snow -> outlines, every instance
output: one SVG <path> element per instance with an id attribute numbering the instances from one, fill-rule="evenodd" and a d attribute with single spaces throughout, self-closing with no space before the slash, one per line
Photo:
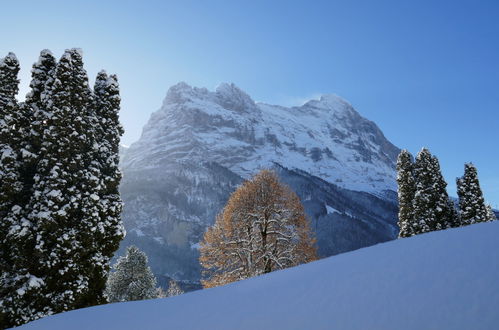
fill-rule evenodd
<path id="1" fill-rule="evenodd" d="M 495 221 L 398 240 L 325 259 L 305 265 L 216 288 L 194 292 L 170 298 L 114 304 L 89 308 L 48 317 L 29 324 L 19 329 L 71 329 L 75 330 L 92 329 L 220 329 L 386 329 L 495 329 L 499 323 L 499 279 L 499 221 Z"/>
<path id="2" fill-rule="evenodd" d="M 326 204 L 326 206 L 327 214 L 331 214 L 336 213 L 342 214 L 342 212 Z"/>
<path id="3" fill-rule="evenodd" d="M 254 102 L 246 93 L 233 84 L 222 83 L 213 93 L 204 88 L 191 87 L 185 83 L 180 83 L 170 88 L 161 108 L 152 115 L 138 142 L 132 144 L 123 158 L 122 168 L 150 169 L 163 167 L 170 162 L 186 160 L 197 162 L 214 161 L 246 179 L 254 174 L 256 169 L 266 168 L 278 163 L 287 168 L 301 170 L 348 189 L 378 193 L 384 190 L 396 190 L 395 173 L 395 156 L 396 148 L 387 141 L 375 124 L 361 117 L 347 101 L 334 94 L 323 95 L 319 100 L 312 100 L 299 107 L 285 107 Z"/>

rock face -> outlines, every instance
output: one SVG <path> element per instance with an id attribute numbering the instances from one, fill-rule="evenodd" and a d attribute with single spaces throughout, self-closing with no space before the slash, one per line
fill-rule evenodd
<path id="1" fill-rule="evenodd" d="M 183 82 L 170 88 L 161 108 L 152 115 L 139 140 L 123 151 L 122 165 L 123 175 L 121 190 L 125 204 L 123 218 L 128 232 L 121 248 L 134 243 L 148 254 L 153 271 L 159 275 L 186 281 L 198 282 L 200 274 L 197 246 L 206 228 L 211 225 L 230 195 L 241 182 L 263 168 L 274 168 L 280 176 L 301 198 L 318 239 L 319 252 L 323 257 L 394 239 L 397 232 L 395 164 L 399 149 L 390 143 L 374 123 L 360 116 L 348 102 L 335 95 L 326 95 L 317 100 L 311 100 L 302 106 L 289 108 L 254 102 L 248 95 L 233 84 L 221 84 L 213 93 L 204 88 L 193 88 Z"/>

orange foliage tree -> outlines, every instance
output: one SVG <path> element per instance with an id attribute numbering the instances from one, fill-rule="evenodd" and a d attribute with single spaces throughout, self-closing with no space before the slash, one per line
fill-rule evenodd
<path id="1" fill-rule="evenodd" d="M 247 181 L 233 193 L 224 209 L 217 217 L 214 225 L 205 233 L 200 250 L 200 262 L 203 269 L 203 284 L 204 288 L 217 286 L 315 260 L 317 256 L 315 242 L 299 198 L 289 187 L 281 183 L 273 171 L 263 170 Z"/>

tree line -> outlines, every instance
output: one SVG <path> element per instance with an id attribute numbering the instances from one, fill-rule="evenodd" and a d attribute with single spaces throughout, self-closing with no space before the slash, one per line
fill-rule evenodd
<path id="1" fill-rule="evenodd" d="M 476 168 L 472 163 L 465 164 L 464 175 L 456 180 L 459 203 L 459 209 L 455 207 L 454 203 L 449 197 L 446 189 L 447 184 L 442 176 L 438 159 L 428 149 L 424 148 L 417 154 L 415 161 L 407 150 L 402 150 L 397 159 L 397 175 L 399 210 L 399 237 L 408 237 L 422 233 L 467 225 L 482 222 L 491 221 L 496 219 L 491 206 L 486 204 L 480 187 Z"/>

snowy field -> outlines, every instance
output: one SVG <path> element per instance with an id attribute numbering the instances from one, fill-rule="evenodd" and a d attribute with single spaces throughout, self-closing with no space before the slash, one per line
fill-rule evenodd
<path id="1" fill-rule="evenodd" d="M 68 312 L 33 322 L 19 329 L 81 330 L 86 329 L 177 329 L 342 329 L 499 329 L 499 221 L 427 234 L 391 242 L 332 257 L 306 265 L 217 288 L 194 292 L 171 298 L 125 303 L 120 303 Z"/>

